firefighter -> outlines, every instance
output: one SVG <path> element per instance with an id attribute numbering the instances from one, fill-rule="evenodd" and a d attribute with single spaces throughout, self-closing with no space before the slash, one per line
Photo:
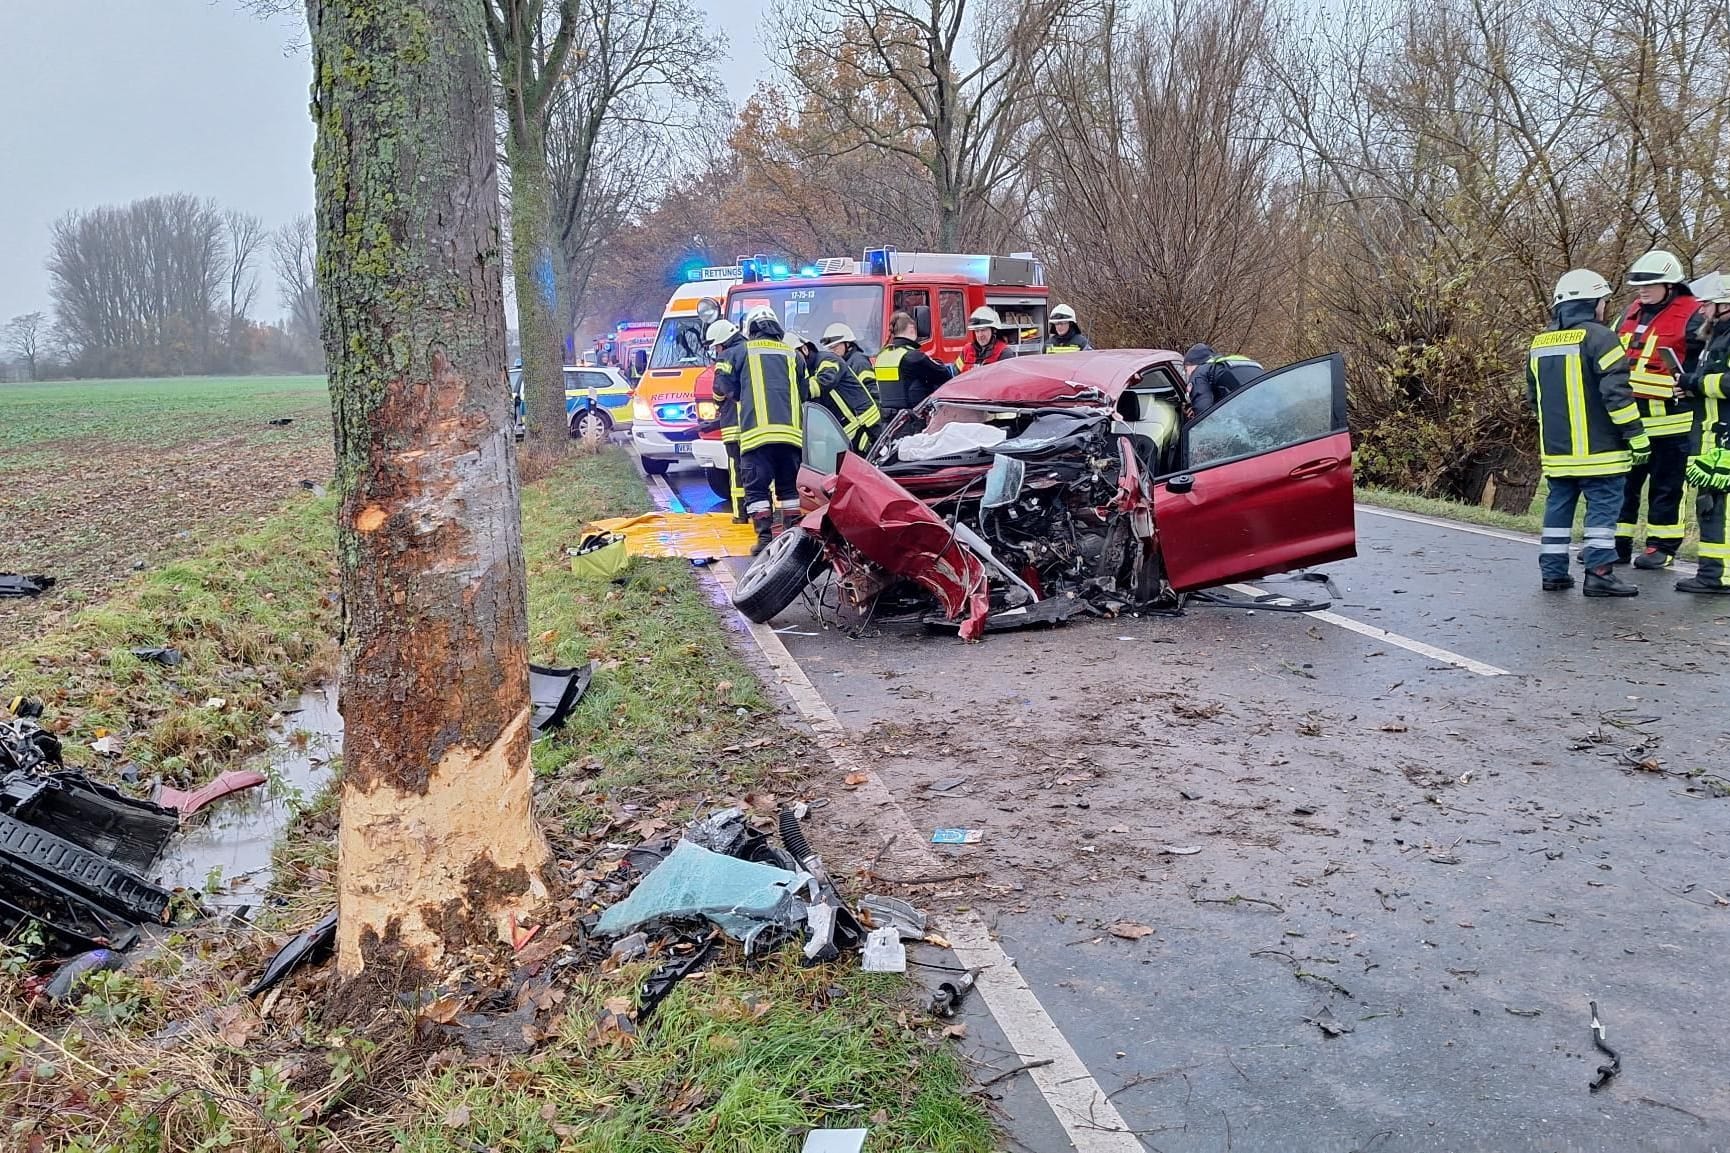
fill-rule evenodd
<path id="1" fill-rule="evenodd" d="M 1183 361 L 1183 369 L 1190 382 L 1190 400 L 1196 416 L 1200 416 L 1263 372 L 1262 364 L 1249 357 L 1237 354 L 1219 355 L 1206 343 L 1197 343 L 1188 348 Z"/>
<path id="2" fill-rule="evenodd" d="M 729 506 L 735 523 L 747 523 L 743 470 L 740 465 L 738 411 L 736 393 L 730 388 L 722 392 L 723 357 L 727 349 L 744 341 L 735 323 L 721 317 L 710 324 L 705 334 L 715 360 L 715 376 L 714 397 L 717 407 L 717 418 L 728 460 Z"/>
<path id="3" fill-rule="evenodd" d="M 1567 566 L 1576 508 L 1583 497 L 1586 506 L 1584 540 L 1580 559 L 1586 570 L 1582 591 L 1586 597 L 1634 597 L 1640 590 L 1615 575 L 1615 518 L 1629 469 L 1645 462 L 1652 446 L 1629 384 L 1630 365 L 1619 338 L 1605 326 L 1607 300 L 1612 290 L 1603 277 L 1587 269 L 1574 269 L 1559 278 L 1553 296 L 1553 325 L 1533 338 L 1528 355 L 1528 396 L 1538 415 L 1542 469 L 1548 488 L 1539 561 L 1544 591 L 1562 591 L 1575 586 Z"/>
<path id="4" fill-rule="evenodd" d="M 911 314 L 899 310 L 890 317 L 891 340 L 875 357 L 874 368 L 881 410 L 886 421 L 892 420 L 897 412 L 915 407 L 954 375 L 948 367 L 934 360 L 918 347 L 917 325 Z"/>
<path id="5" fill-rule="evenodd" d="M 849 445 L 857 452 L 864 453 L 880 429 L 882 416 L 878 405 L 849 366 L 835 352 L 819 349 L 807 338 L 793 337 L 788 339 L 800 356 L 807 375 L 807 396 L 830 412 L 841 425 Z M 825 468 L 833 462 L 816 462 Z"/>
<path id="6" fill-rule="evenodd" d="M 806 391 L 806 375 L 802 364 L 783 338 L 783 329 L 772 307 L 757 306 L 744 317 L 744 339 L 731 344 L 717 363 L 716 388 L 719 395 L 725 378 L 727 395 L 736 398 L 741 464 L 745 475 L 746 507 L 758 538 L 751 555 L 758 555 L 778 535 L 799 520 L 799 500 L 796 487 L 801 441 L 801 399 Z"/>
<path id="7" fill-rule="evenodd" d="M 1635 261 L 1627 278 L 1638 296 L 1623 315 L 1617 331 L 1631 361 L 1630 380 L 1647 432 L 1653 442 L 1650 462 L 1630 472 L 1617 527 L 1617 551 L 1620 564 L 1632 559 L 1637 569 L 1670 569 L 1684 532 L 1681 508 L 1686 463 L 1693 440 L 1695 417 L 1693 404 L 1681 394 L 1676 367 L 1685 373 L 1694 367 L 1701 347 L 1699 303 L 1686 284 L 1680 260 L 1672 253 L 1656 249 Z M 1634 559 L 1633 540 L 1640 516 L 1643 488 L 1646 492 L 1646 535 L 1644 551 Z"/>
<path id="8" fill-rule="evenodd" d="M 1696 487 L 1696 505 L 1700 529 L 1699 559 L 1697 575 L 1680 581 L 1675 586 L 1678 591 L 1702 594 L 1730 594 L 1730 585 L 1725 578 L 1725 565 L 1730 559 L 1730 545 L 1726 541 L 1726 522 L 1730 507 L 1730 405 L 1725 404 L 1730 394 L 1730 281 L 1719 275 L 1717 289 L 1710 294 L 1700 313 L 1705 318 L 1701 335 L 1707 344 L 1696 369 L 1686 379 L 1685 386 L 1697 405 L 1700 453 L 1690 459 L 1685 471 L 1686 480 Z"/>
<path id="9" fill-rule="evenodd" d="M 1002 322 L 997 312 L 987 305 L 973 310 L 968 322 L 969 340 L 955 363 L 956 373 L 964 372 L 973 367 L 997 363 L 1015 356 L 1014 349 L 1002 334 Z"/>
<path id="10" fill-rule="evenodd" d="M 1074 309 L 1065 303 L 1054 307 L 1048 316 L 1053 334 L 1044 351 L 1049 354 L 1092 350 L 1093 346 L 1090 340 L 1080 329 Z"/>
<path id="11" fill-rule="evenodd" d="M 860 346 L 852 329 L 845 323 L 836 322 L 831 324 L 824 330 L 819 343 L 826 349 L 841 359 L 867 391 L 875 403 L 878 398 L 875 370 L 872 359 Z"/>

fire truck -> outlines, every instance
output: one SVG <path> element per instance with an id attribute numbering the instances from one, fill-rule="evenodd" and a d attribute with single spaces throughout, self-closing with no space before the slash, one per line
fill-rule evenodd
<path id="1" fill-rule="evenodd" d="M 797 271 L 759 256 L 739 259 L 740 281 L 727 291 L 725 314 L 738 323 L 746 311 L 762 303 L 775 310 L 787 332 L 817 340 L 829 325 L 839 322 L 851 327 L 862 349 L 873 358 L 889 338 L 888 319 L 897 311 L 909 312 L 916 324 L 921 348 L 939 362 L 954 363 L 968 339 L 967 318 L 976 307 L 989 306 L 998 312 L 1018 356 L 1044 352 L 1048 292 L 1041 263 L 1028 253 L 1006 255 L 902 252 L 888 246 L 865 250 L 862 260 L 833 256 Z M 724 499 L 727 491 L 726 458 L 719 431 L 708 431 L 691 447 L 692 459 L 704 466 L 711 488 Z M 706 373 L 694 385 L 700 415 L 713 413 L 712 373 Z"/>

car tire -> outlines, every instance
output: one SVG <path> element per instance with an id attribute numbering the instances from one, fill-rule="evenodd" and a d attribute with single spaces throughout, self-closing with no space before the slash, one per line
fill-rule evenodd
<path id="1" fill-rule="evenodd" d="M 727 502 L 731 499 L 730 476 L 727 470 L 710 468 L 705 468 L 705 476 L 712 493 L 723 502 Z"/>
<path id="2" fill-rule="evenodd" d="M 772 619 L 796 600 L 811 581 L 811 570 L 822 557 L 823 548 L 821 538 L 802 527 L 793 527 L 781 534 L 753 562 L 737 583 L 732 603 L 748 620 L 762 624 Z"/>
<path id="3" fill-rule="evenodd" d="M 645 457 L 640 457 L 639 460 L 645 474 L 652 476 L 662 476 L 667 474 L 673 462 L 669 460 Z"/>
<path id="4" fill-rule="evenodd" d="M 573 438 L 595 447 L 604 444 L 610 434 L 610 426 L 607 418 L 603 413 L 591 408 L 580 409 L 572 418 L 569 427 L 569 435 Z"/>

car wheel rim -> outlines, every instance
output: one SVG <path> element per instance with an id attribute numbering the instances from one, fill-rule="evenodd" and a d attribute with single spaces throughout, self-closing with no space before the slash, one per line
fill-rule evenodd
<path id="1" fill-rule="evenodd" d="M 775 538 L 750 566 L 738 585 L 738 595 L 742 598 L 748 597 L 768 579 L 768 575 L 778 564 L 782 555 L 791 552 L 796 546 L 796 531 L 788 531 Z"/>

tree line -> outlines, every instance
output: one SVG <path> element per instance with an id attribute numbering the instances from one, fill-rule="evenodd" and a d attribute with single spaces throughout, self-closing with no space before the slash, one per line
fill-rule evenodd
<path id="1" fill-rule="evenodd" d="M 0 330 L 0 345 L 12 363 L 12 375 L 26 379 L 159 376 L 209 373 L 322 372 L 312 224 L 308 215 L 271 232 L 258 217 L 186 194 L 170 194 L 65 214 L 53 224 L 47 263 L 53 314 L 33 312 L 12 318 Z M 267 262 L 274 268 L 286 317 L 274 324 L 256 319 L 261 271 Z"/>
<path id="2" fill-rule="evenodd" d="M 684 263 L 728 263 L 741 252 L 854 256 L 867 245 L 1037 251 L 1058 296 L 1079 308 L 1086 329 L 1104 344 L 1180 348 L 1199 340 L 1273 364 L 1337 349 L 1347 354 L 1361 478 L 1402 489 L 1477 500 L 1491 478 L 1516 505 L 1536 478 L 1531 419 L 1523 395 L 1523 348 L 1547 319 L 1551 286 L 1566 268 L 1591 265 L 1616 282 L 1634 258 L 1654 246 L 1675 250 L 1697 276 L 1730 257 L 1730 5 L 1721 0 L 1642 0 L 1589 10 L 1555 0 L 1348 0 L 1326 8 L 1242 0 L 1037 0 L 1018 6 L 942 0 L 911 7 L 882 0 L 783 0 L 770 23 L 776 64 L 720 142 L 603 243 L 584 311 L 609 320 L 654 316 Z"/>

